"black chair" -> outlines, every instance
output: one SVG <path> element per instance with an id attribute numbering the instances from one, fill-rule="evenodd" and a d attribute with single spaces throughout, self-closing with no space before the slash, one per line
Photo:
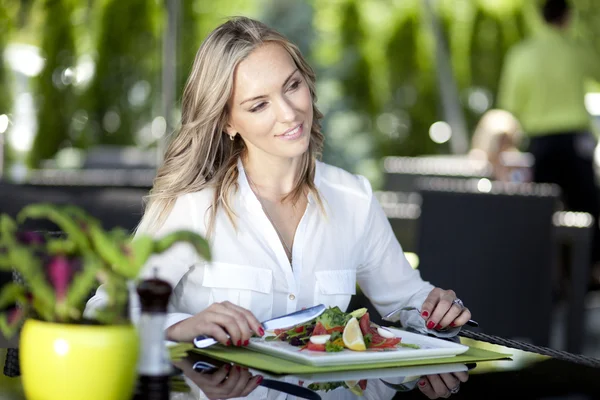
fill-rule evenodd
<path id="1" fill-rule="evenodd" d="M 383 189 L 388 191 L 412 193 L 418 190 L 418 182 L 423 178 L 453 178 L 458 179 L 487 178 L 491 178 L 491 167 L 487 162 L 479 160 L 475 160 L 465 156 L 445 156 L 400 157 L 392 156 L 384 158 L 384 182 Z"/>
<path id="2" fill-rule="evenodd" d="M 529 184 L 503 184 L 484 179 L 462 180 L 433 178 L 422 180 L 418 183 L 422 199 L 418 236 L 419 267 L 423 278 L 440 287 L 454 289 L 469 308 L 483 331 L 487 333 L 528 341 L 546 347 L 549 343 L 553 305 L 553 279 L 555 248 L 553 216 L 557 208 L 559 191 L 556 186 Z"/>

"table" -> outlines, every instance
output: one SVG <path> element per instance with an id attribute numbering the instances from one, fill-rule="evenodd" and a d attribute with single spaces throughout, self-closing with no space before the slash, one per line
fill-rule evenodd
<path id="1" fill-rule="evenodd" d="M 536 354 L 462 338 L 463 343 L 499 352 L 514 354 L 511 360 L 481 362 L 474 365 L 449 364 L 444 366 L 445 370 L 468 370 L 468 381 L 460 385 L 460 391 L 450 397 L 454 399 L 522 398 L 533 399 L 600 399 L 600 369 L 593 368 Z M 412 376 L 415 371 L 419 373 L 418 367 L 407 373 L 412 377 L 408 379 L 406 371 L 380 370 L 374 375 L 373 371 L 359 371 L 365 374 L 366 388 L 361 399 L 428 399 L 419 389 L 417 383 L 422 376 L 434 376 L 425 370 L 424 375 Z M 190 354 L 187 358 L 176 363 L 180 373 L 174 376 L 171 396 L 172 400 L 198 399 L 199 385 L 206 389 L 206 382 L 217 374 L 200 374 L 192 369 L 193 364 L 200 360 L 219 366 L 224 364 L 199 354 Z M 24 400 L 19 379 L 0 377 L 0 400 Z M 260 386 L 247 398 L 290 399 L 295 398 L 278 391 Z M 349 399 L 360 398 L 346 387 L 340 387 L 330 392 L 317 391 L 322 399 Z M 261 374 L 261 371 L 249 370 L 233 366 L 229 373 L 234 379 L 239 376 L 249 378 L 251 374 Z M 385 386 L 379 378 L 383 376 L 390 383 L 403 383 L 407 392 L 397 392 Z M 295 384 L 299 383 L 298 377 L 263 374 L 265 380 L 271 378 Z M 324 380 L 317 377 L 308 377 L 304 379 L 303 386 L 308 386 L 313 381 Z M 337 384 L 324 385 L 323 381 L 319 385 L 332 387 Z M 189 386 L 190 392 L 181 392 Z M 4 352 L 0 349 L 0 356 L 4 358 Z M 434 369 L 439 366 L 421 367 Z M 353 375 L 354 381 L 362 380 Z M 365 382 L 356 382 L 360 384 L 364 386 Z"/>

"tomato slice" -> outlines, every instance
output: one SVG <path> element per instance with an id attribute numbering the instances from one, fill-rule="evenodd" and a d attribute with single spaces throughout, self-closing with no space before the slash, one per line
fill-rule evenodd
<path id="1" fill-rule="evenodd" d="M 306 347 L 309 350 L 316 351 L 325 352 L 326 350 L 325 344 L 315 344 L 309 341 Z"/>
<path id="2" fill-rule="evenodd" d="M 369 346 L 369 348 L 388 348 L 395 347 L 402 340 L 399 338 L 385 338 L 380 335 L 376 333 L 374 333 L 371 338 L 371 342 Z"/>
<path id="3" fill-rule="evenodd" d="M 317 322 L 317 323 L 313 331 L 312 335 L 323 335 L 328 333 L 326 329 L 322 324 L 321 322 Z"/>
<path id="4" fill-rule="evenodd" d="M 344 327 L 342 326 L 338 326 L 336 327 L 332 327 L 334 328 L 327 329 L 326 333 L 330 334 L 337 331 L 338 332 L 342 332 L 344 331 Z"/>
<path id="5" fill-rule="evenodd" d="M 363 336 L 367 334 L 371 333 L 370 324 L 370 320 L 369 313 L 367 312 L 360 318 L 359 322 L 359 326 L 363 335 Z"/>

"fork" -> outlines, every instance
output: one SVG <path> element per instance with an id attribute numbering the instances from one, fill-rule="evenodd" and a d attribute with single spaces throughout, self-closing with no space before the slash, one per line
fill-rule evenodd
<path id="1" fill-rule="evenodd" d="M 405 311 L 418 311 L 420 315 L 421 311 L 416 307 L 412 306 L 406 306 L 408 307 L 403 307 L 393 311 L 389 313 L 382 317 L 383 320 L 390 322 L 398 322 L 400 318 L 399 316 L 400 312 Z M 479 325 L 476 321 L 472 320 L 469 320 L 466 324 L 473 327 L 478 327 Z"/>

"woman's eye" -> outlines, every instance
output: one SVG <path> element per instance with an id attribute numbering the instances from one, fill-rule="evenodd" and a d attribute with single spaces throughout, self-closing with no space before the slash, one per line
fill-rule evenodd
<path id="1" fill-rule="evenodd" d="M 253 113 L 261 110 L 265 107 L 266 103 L 264 102 L 262 102 L 260 103 L 254 107 L 250 109 L 250 112 L 254 112 Z"/>
<path id="2" fill-rule="evenodd" d="M 301 82 L 298 80 L 294 81 L 289 87 L 289 90 L 293 90 L 297 89 L 300 85 Z"/>

